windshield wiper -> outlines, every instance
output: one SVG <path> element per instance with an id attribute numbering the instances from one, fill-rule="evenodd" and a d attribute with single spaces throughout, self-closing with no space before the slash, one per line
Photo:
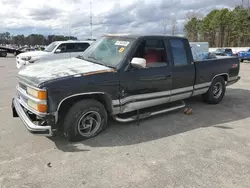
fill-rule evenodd
<path id="1" fill-rule="evenodd" d="M 92 56 L 88 56 L 88 59 L 93 59 L 94 61 L 94 63 L 98 64 L 103 65 L 110 68 L 116 68 L 110 65 L 106 64 L 102 58 L 96 58 Z M 99 62 L 100 61 L 102 62 Z"/>
<path id="2" fill-rule="evenodd" d="M 82 56 L 84 55 L 79 55 L 75 57 L 81 59 L 85 60 L 86 59 Z"/>

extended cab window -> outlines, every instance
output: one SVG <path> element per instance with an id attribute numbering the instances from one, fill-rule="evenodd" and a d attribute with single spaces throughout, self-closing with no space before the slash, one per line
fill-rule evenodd
<path id="1" fill-rule="evenodd" d="M 66 52 L 74 52 L 75 51 L 74 46 L 74 44 L 72 43 L 67 43 L 66 46 Z"/>
<path id="2" fill-rule="evenodd" d="M 89 43 L 75 43 L 75 51 L 80 52 L 82 52 L 86 50 L 90 45 Z"/>
<path id="3" fill-rule="evenodd" d="M 133 56 L 134 57 L 144 58 L 146 61 L 146 67 L 161 67 L 166 66 L 168 65 L 167 60 L 167 56 L 164 41 L 160 39 L 146 39 L 141 42 L 137 48 Z"/>
<path id="4" fill-rule="evenodd" d="M 172 52 L 173 59 L 175 67 L 176 66 L 180 66 L 189 64 L 188 63 L 187 56 L 184 44 L 182 40 L 180 39 L 170 39 L 170 44 Z"/>

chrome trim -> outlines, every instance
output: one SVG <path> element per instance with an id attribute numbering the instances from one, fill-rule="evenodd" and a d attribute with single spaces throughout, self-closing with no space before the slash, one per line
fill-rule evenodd
<path id="1" fill-rule="evenodd" d="M 120 104 L 122 104 L 132 101 L 140 99 L 145 99 L 149 98 L 150 99 L 148 100 L 152 100 L 150 98 L 154 97 L 162 97 L 167 96 L 169 97 L 171 93 L 170 91 L 161 91 L 163 92 L 158 92 L 143 94 L 135 95 L 127 97 L 126 97 L 120 100 Z"/>
<path id="2" fill-rule="evenodd" d="M 222 74 L 218 74 L 213 77 L 211 83 L 212 83 L 215 78 L 219 76 L 226 75 L 227 76 L 227 80 L 224 81 L 230 80 L 229 79 L 229 74 L 227 73 L 220 73 Z"/>
<path id="3" fill-rule="evenodd" d="M 198 89 L 193 92 L 192 96 L 193 96 L 201 95 L 205 93 L 209 90 L 209 86 L 208 88 Z"/>
<path id="4" fill-rule="evenodd" d="M 29 111 L 35 114 L 36 115 L 43 117 L 44 117 L 49 114 L 45 113 L 39 112 L 29 106 L 28 105 L 28 104 L 21 100 L 17 99 L 15 100 L 19 100 L 17 101 L 25 108 Z"/>
<path id="5" fill-rule="evenodd" d="M 168 103 L 170 100 L 170 96 L 166 96 L 168 97 L 164 97 L 156 99 L 150 99 L 142 101 L 137 101 L 126 104 L 123 106 L 121 106 L 121 113 L 131 112 L 132 111 L 145 108 L 155 106 L 162 104 Z"/>
<path id="6" fill-rule="evenodd" d="M 235 77 L 231 77 L 227 80 L 229 81 L 232 81 L 237 80 L 239 76 L 233 76 Z"/>
<path id="7" fill-rule="evenodd" d="M 114 115 L 119 114 L 121 112 L 120 108 L 121 110 L 120 106 L 116 107 L 112 107 L 112 113 L 110 114 Z"/>
<path id="8" fill-rule="evenodd" d="M 103 92 L 88 92 L 86 93 L 82 93 L 74 94 L 64 98 L 65 99 L 62 99 L 57 108 L 57 112 L 58 112 L 62 103 L 66 100 L 73 97 L 78 96 L 84 95 L 99 94 L 106 94 Z"/>
<path id="9" fill-rule="evenodd" d="M 185 87 L 176 89 L 170 91 L 172 95 L 173 94 L 176 94 L 184 92 L 186 92 L 190 91 L 190 92 L 193 90 L 193 86 L 187 86 L 189 87 Z"/>
<path id="10" fill-rule="evenodd" d="M 184 99 L 191 97 L 193 90 L 192 91 L 185 93 L 178 94 L 176 95 L 172 95 L 170 98 L 170 102 L 172 102 Z"/>
<path id="11" fill-rule="evenodd" d="M 50 136 L 54 135 L 52 133 L 51 126 L 41 126 L 34 124 L 26 114 L 22 107 L 21 106 L 16 98 L 14 98 L 13 103 L 16 111 L 18 115 L 28 130 L 32 133 L 39 135 L 39 134 L 45 136 Z M 47 132 L 48 130 L 48 133 L 43 133 L 46 132 Z"/>
<path id="12" fill-rule="evenodd" d="M 113 106 L 118 105 L 120 105 L 120 100 L 118 99 L 116 100 L 112 100 L 112 104 Z"/>
<path id="13" fill-rule="evenodd" d="M 30 85 L 18 79 L 19 82 L 26 86 L 39 91 L 46 91 L 46 89 L 44 88 L 38 88 Z"/>
<path id="14" fill-rule="evenodd" d="M 194 89 L 197 89 L 207 87 L 209 88 L 211 84 L 211 82 L 205 82 L 205 83 L 194 85 Z"/>
<path id="15" fill-rule="evenodd" d="M 47 101 L 45 100 L 41 100 L 34 97 L 28 94 L 25 90 L 18 86 L 16 87 L 18 92 L 19 92 L 25 97 L 28 99 L 29 99 L 37 103 L 42 104 L 47 104 Z"/>
<path id="16" fill-rule="evenodd" d="M 240 76 L 237 76 L 237 79 L 232 80 L 229 82 L 227 82 L 226 86 L 229 86 L 234 84 L 238 82 L 241 78 Z"/>
<path id="17" fill-rule="evenodd" d="M 127 118 L 120 118 L 117 116 L 113 116 L 114 119 L 119 122 L 124 123 L 130 122 L 133 121 L 140 119 L 148 118 L 148 117 L 164 113 L 180 109 L 185 107 L 186 106 L 184 102 L 185 101 L 181 101 L 181 104 L 177 106 L 172 107 L 157 111 L 153 112 L 143 113 L 145 114 L 139 114 L 139 117 L 135 116 L 137 115 Z"/>

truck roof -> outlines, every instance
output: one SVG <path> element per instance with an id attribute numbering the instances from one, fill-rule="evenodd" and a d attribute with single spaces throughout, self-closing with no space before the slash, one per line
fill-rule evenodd
<path id="1" fill-rule="evenodd" d="M 125 33 L 109 33 L 102 35 L 105 36 L 114 36 L 123 37 L 132 38 L 136 39 L 142 37 L 158 37 L 156 36 L 160 37 L 158 36 L 162 37 L 175 38 L 183 38 L 183 39 L 186 37 L 176 36 L 169 35 L 159 34 L 141 34 Z"/>
<path id="2" fill-rule="evenodd" d="M 65 41 L 54 41 L 54 42 L 62 44 L 65 43 L 73 43 L 71 42 L 76 43 L 84 43 L 82 42 L 86 43 L 89 43 L 90 44 L 94 42 L 95 41 L 87 40 L 82 41 L 76 40 L 69 40 Z"/>

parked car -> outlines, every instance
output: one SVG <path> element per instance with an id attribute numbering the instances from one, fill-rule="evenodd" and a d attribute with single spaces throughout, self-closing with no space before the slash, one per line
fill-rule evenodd
<path id="1" fill-rule="evenodd" d="M 0 57 L 6 57 L 7 55 L 7 51 L 5 50 L 0 49 Z"/>
<path id="2" fill-rule="evenodd" d="M 216 50 L 215 53 L 217 56 L 233 56 L 233 52 L 232 49 L 229 48 L 223 49 L 220 48 Z"/>
<path id="3" fill-rule="evenodd" d="M 250 61 L 250 48 L 248 51 L 244 52 L 242 52 L 242 51 L 238 53 L 238 57 L 241 63 L 242 62 L 245 60 L 246 60 Z"/>
<path id="4" fill-rule="evenodd" d="M 17 93 L 12 102 L 13 117 L 20 117 L 26 127 L 31 133 L 52 136 L 60 129 L 66 138 L 71 141 L 93 137 L 102 131 L 108 125 L 108 117 L 112 117 L 119 122 L 130 122 L 158 114 L 182 108 L 186 105 L 182 100 L 193 96 L 202 95 L 205 102 L 212 104 L 217 104 L 223 99 L 227 86 L 235 83 L 240 79 L 239 72 L 239 59 L 235 57 L 220 58 L 194 62 L 189 42 L 186 38 L 161 35 L 113 35 L 109 34 L 99 38 L 82 55 L 75 58 L 56 60 L 25 67 L 19 71 L 18 78 Z M 175 106 L 166 107 L 168 103 Z"/>
<path id="5" fill-rule="evenodd" d="M 32 51 L 18 54 L 16 58 L 16 66 L 18 69 L 26 65 L 32 64 L 36 62 L 46 61 L 50 60 L 63 59 L 73 57 L 75 57 L 79 55 L 89 47 L 91 43 L 95 42 L 93 41 L 55 41 L 57 42 L 53 42 L 42 51 Z"/>

